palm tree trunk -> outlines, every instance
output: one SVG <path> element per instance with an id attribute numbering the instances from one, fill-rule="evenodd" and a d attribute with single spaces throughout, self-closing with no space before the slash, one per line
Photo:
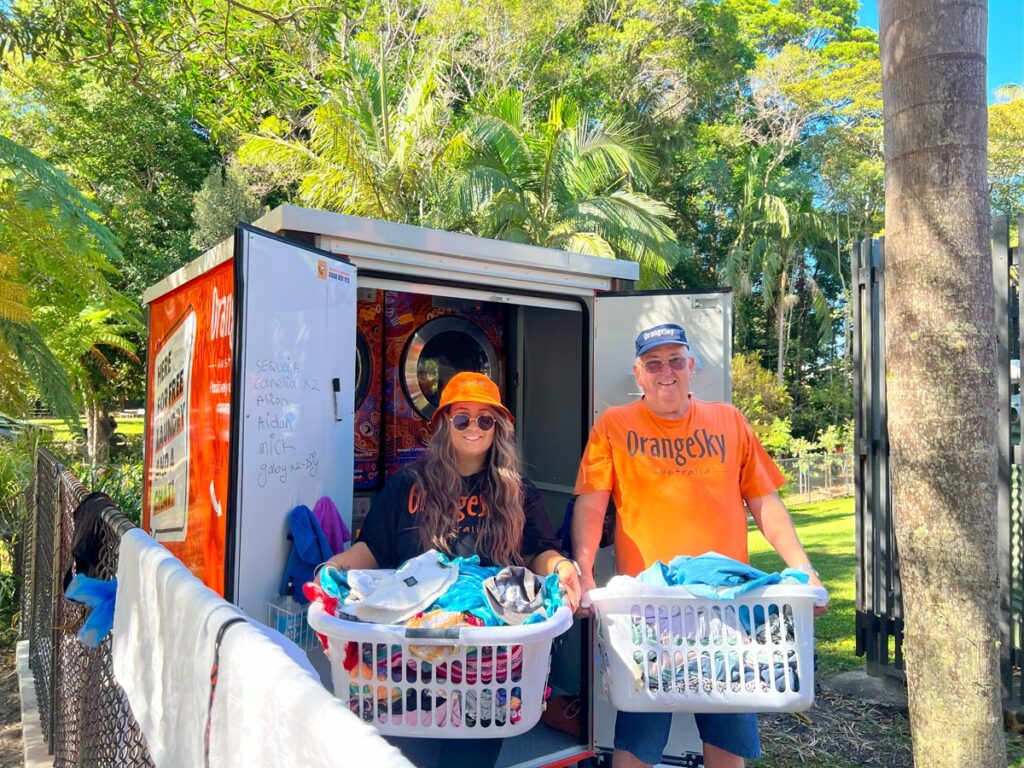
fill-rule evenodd
<path id="1" fill-rule="evenodd" d="M 882 0 L 879 7 L 883 82 L 885 171 L 888 405 L 893 497 L 905 620 L 905 653 L 915 765 L 932 768 L 1007 765 L 1000 704 L 996 508 L 996 391 L 994 377 L 996 345 L 986 172 L 986 3 L 965 3 L 958 0 Z"/>
<path id="2" fill-rule="evenodd" d="M 783 268 L 780 278 L 780 284 L 776 303 L 777 307 L 776 318 L 777 348 L 777 383 L 781 386 L 784 382 L 785 357 L 786 317 L 786 311 L 787 273 Z"/>
<path id="3" fill-rule="evenodd" d="M 87 455 L 91 466 L 96 467 L 106 461 L 109 456 L 111 441 L 114 429 L 113 420 L 108 410 L 100 402 L 98 398 L 91 398 L 86 408 L 87 424 Z"/>

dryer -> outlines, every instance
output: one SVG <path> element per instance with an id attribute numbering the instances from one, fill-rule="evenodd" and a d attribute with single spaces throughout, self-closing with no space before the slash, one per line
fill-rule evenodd
<path id="1" fill-rule="evenodd" d="M 381 484 L 383 477 L 381 462 L 381 439 L 384 363 L 384 291 L 360 287 L 357 296 L 356 378 L 354 405 L 355 409 L 354 426 L 354 465 L 353 470 L 354 490 L 359 491 L 375 490 Z"/>
<path id="2" fill-rule="evenodd" d="M 409 293 L 386 291 L 384 302 L 385 326 L 385 470 L 388 477 L 423 455 L 429 434 L 429 423 L 444 387 L 455 373 L 470 370 L 482 373 L 492 378 L 505 398 L 505 341 L 507 310 L 502 304 Z"/>

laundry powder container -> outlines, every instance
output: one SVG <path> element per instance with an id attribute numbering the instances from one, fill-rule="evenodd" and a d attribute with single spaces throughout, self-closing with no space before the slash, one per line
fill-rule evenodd
<path id="1" fill-rule="evenodd" d="M 814 606 L 827 602 L 826 591 L 805 585 L 775 585 L 756 588 L 728 600 L 697 597 L 681 586 L 655 586 L 638 583 L 589 591 L 589 598 L 594 606 L 599 668 L 606 696 L 617 710 L 641 712 L 788 712 L 805 710 L 812 705 L 814 693 Z"/>
<path id="2" fill-rule="evenodd" d="M 431 629 L 357 622 L 329 615 L 317 601 L 309 607 L 308 622 L 318 634 L 326 637 L 335 695 L 365 721 L 374 724 L 383 735 L 442 738 L 489 738 L 517 736 L 529 730 L 540 720 L 550 665 L 552 641 L 571 627 L 572 613 L 564 606 L 543 622 L 514 626 Z"/>

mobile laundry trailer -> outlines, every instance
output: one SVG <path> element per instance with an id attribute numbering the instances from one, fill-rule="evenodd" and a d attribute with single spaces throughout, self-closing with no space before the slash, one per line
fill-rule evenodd
<path id="1" fill-rule="evenodd" d="M 349 529 L 357 530 L 387 476 L 422 455 L 429 420 L 444 384 L 458 370 L 479 370 L 494 379 L 514 416 L 524 467 L 542 493 L 556 530 L 571 499 L 579 459 L 594 419 L 609 406 L 628 403 L 640 395 L 631 371 L 633 340 L 640 328 L 679 320 L 686 326 L 700 364 L 693 380 L 693 394 L 705 400 L 729 400 L 732 318 L 730 292 L 630 291 L 639 271 L 636 264 L 283 205 L 145 292 L 150 328 L 143 525 L 208 585 L 258 620 L 267 621 L 267 603 L 277 597 L 290 546 L 286 538 L 289 510 L 329 496 Z M 613 711 L 595 691 L 591 627 L 579 621 L 556 651 L 550 681 L 553 688 L 573 695 L 583 690 L 580 739 L 542 726 L 504 743 L 499 765 L 568 765 L 611 745 Z M 664 762 L 692 765 L 698 745 L 690 716 L 680 716 Z M 611 550 L 601 552 L 598 581 L 611 575 Z"/>

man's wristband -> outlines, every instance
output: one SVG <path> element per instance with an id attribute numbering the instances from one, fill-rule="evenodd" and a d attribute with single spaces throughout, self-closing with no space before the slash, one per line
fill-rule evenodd
<path id="1" fill-rule="evenodd" d="M 582 576 L 582 573 L 580 567 L 577 562 L 571 559 L 567 558 L 561 558 L 554 564 L 552 568 L 552 572 L 557 574 L 557 570 L 559 566 L 563 563 L 567 562 L 571 564 L 574 568 L 578 576 Z"/>
<path id="2" fill-rule="evenodd" d="M 797 566 L 796 567 L 797 570 L 801 570 L 810 574 L 812 574 L 816 577 L 820 577 L 819 573 L 814 567 L 809 564 Z"/>

